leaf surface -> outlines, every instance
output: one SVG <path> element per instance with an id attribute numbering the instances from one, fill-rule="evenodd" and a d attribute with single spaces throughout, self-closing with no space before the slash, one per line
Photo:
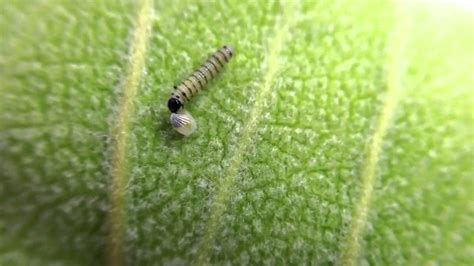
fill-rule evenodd
<path id="1" fill-rule="evenodd" d="M 367 1 L 245 2 L 143 1 L 139 3 L 124 1 L 84 2 L 50 1 L 5 2 L 0 15 L 0 85 L 0 210 L 0 264 L 64 264 L 73 265 L 119 263 L 136 265 L 159 264 L 418 264 L 437 263 L 447 265 L 472 264 L 474 213 L 472 195 L 473 158 L 474 44 L 472 13 L 444 3 Z M 173 87 L 200 65 L 212 51 L 225 44 L 232 44 L 238 52 L 222 74 L 185 107 L 198 121 L 198 131 L 186 139 L 170 129 L 166 102 Z"/>

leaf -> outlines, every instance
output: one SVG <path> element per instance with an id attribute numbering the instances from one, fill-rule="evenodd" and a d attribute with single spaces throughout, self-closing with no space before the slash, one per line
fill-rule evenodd
<path id="1" fill-rule="evenodd" d="M 378 1 L 239 2 L 149 1 L 85 1 L 78 3 L 48 0 L 4 2 L 0 18 L 0 81 L 1 87 L 0 110 L 0 264 L 14 265 L 37 264 L 135 264 L 410 264 L 472 265 L 474 213 L 472 195 L 473 157 L 474 49 L 472 14 L 451 4 L 423 1 L 394 3 Z M 185 139 L 170 129 L 166 102 L 172 87 L 201 64 L 209 54 L 225 43 L 234 45 L 238 53 L 223 73 L 185 107 L 198 120 L 198 131 Z"/>

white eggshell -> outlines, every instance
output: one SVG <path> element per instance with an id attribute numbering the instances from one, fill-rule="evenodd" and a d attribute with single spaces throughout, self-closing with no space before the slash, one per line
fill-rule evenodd
<path id="1" fill-rule="evenodd" d="M 197 124 L 194 118 L 187 112 L 182 112 L 180 113 L 172 113 L 170 117 L 170 122 L 173 128 L 178 132 L 183 135 L 188 136 L 192 134 L 197 128 Z"/>

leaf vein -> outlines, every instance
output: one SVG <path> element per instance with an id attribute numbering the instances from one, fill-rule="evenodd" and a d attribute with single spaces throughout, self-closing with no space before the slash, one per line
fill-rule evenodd
<path id="1" fill-rule="evenodd" d="M 368 150 L 367 156 L 362 166 L 361 179 L 361 188 L 360 197 L 355 206 L 345 245 L 342 251 L 341 258 L 342 265 L 356 265 L 360 255 L 361 245 L 361 240 L 364 235 L 364 230 L 368 220 L 368 214 L 370 210 L 374 187 L 377 176 L 378 165 L 381 157 L 384 141 L 388 131 L 392 124 L 401 96 L 401 92 L 403 88 L 401 83 L 405 70 L 405 65 L 403 61 L 403 52 L 406 41 L 406 37 L 408 29 L 406 14 L 402 12 L 407 10 L 400 3 L 396 9 L 396 22 L 393 33 L 389 38 L 391 45 L 388 56 L 387 67 L 387 94 L 375 127 Z"/>
<path id="2" fill-rule="evenodd" d="M 130 132 L 129 120 L 133 115 L 134 109 L 133 102 L 136 96 L 144 70 L 146 66 L 145 57 L 151 32 L 153 5 L 151 0 L 142 0 L 137 14 L 135 30 L 131 43 L 129 55 L 128 69 L 123 83 L 121 100 L 118 105 L 118 110 L 115 124 L 112 132 L 113 146 L 111 169 L 110 171 L 112 179 L 111 184 L 111 207 L 109 215 L 110 228 L 107 245 L 108 251 L 108 263 L 111 265 L 123 265 L 123 259 L 122 251 L 124 224 L 123 226 L 124 214 L 124 210 L 126 175 L 127 168 L 126 161 L 127 151 Z"/>
<path id="3" fill-rule="evenodd" d="M 225 210 L 226 203 L 231 196 L 231 189 L 234 182 L 234 177 L 237 175 L 245 153 L 257 128 L 261 115 L 275 78 L 280 69 L 281 65 L 279 61 L 279 57 L 287 40 L 292 20 L 295 15 L 296 9 L 293 2 L 288 2 L 290 8 L 286 8 L 281 23 L 277 23 L 276 33 L 270 44 L 268 56 L 266 58 L 266 64 L 267 68 L 263 77 L 263 84 L 257 94 L 255 102 L 240 137 L 236 150 L 230 160 L 230 164 L 225 174 L 220 181 L 219 188 L 212 205 L 203 238 L 198 249 L 198 253 L 196 263 L 198 265 L 207 265 L 210 259 L 211 251 L 219 226 L 219 221 Z"/>

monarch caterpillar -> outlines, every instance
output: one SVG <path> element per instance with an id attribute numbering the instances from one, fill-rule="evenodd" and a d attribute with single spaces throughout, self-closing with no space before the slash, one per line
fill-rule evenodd
<path id="1" fill-rule="evenodd" d="M 202 90 L 224 67 L 234 55 L 234 49 L 228 45 L 224 45 L 223 47 L 213 54 L 211 56 L 203 65 L 180 84 L 174 87 L 174 91 L 172 92 L 167 104 L 171 113 L 170 121 L 174 129 L 176 129 L 180 134 L 187 135 L 193 133 L 196 128 L 196 123 L 190 114 L 183 111 L 185 102 L 186 104 L 191 98 Z"/>

